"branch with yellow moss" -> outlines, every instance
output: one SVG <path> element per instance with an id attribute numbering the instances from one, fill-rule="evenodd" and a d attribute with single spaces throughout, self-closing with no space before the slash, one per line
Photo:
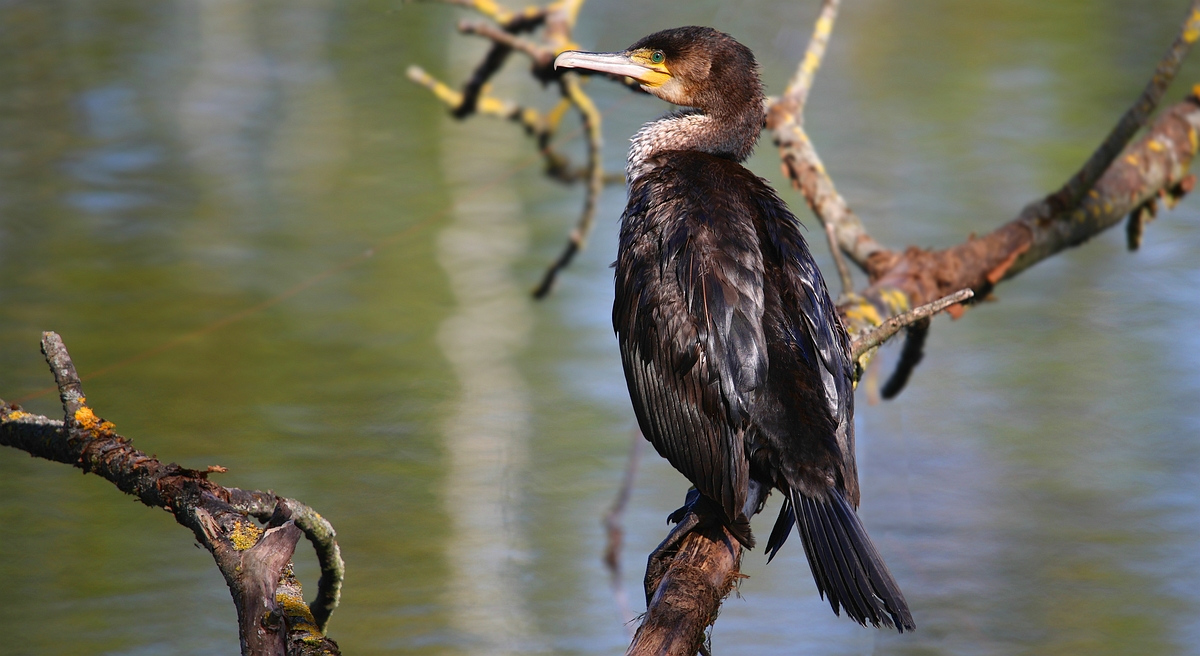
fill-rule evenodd
<path id="1" fill-rule="evenodd" d="M 791 91 L 769 105 L 767 125 L 779 147 L 782 166 L 827 231 L 835 257 L 846 256 L 868 274 L 869 286 L 857 293 L 845 293 L 839 306 L 851 335 L 863 333 L 912 308 L 962 289 L 972 289 L 978 299 L 986 299 L 996 284 L 1069 247 L 1077 246 L 1129 216 L 1129 245 L 1136 248 L 1146 221 L 1154 217 L 1160 200 L 1169 207 L 1192 188 L 1195 178 L 1187 173 L 1200 144 L 1200 85 L 1188 98 L 1164 111 L 1141 139 L 1126 147 L 1152 114 L 1200 34 L 1200 0 L 1192 1 L 1178 34 L 1158 64 L 1147 86 L 1089 159 L 1060 189 L 1026 206 L 1018 217 L 983 236 L 947 249 L 933 251 L 911 247 L 899 253 L 876 242 L 836 189 L 803 127 L 803 97 L 797 102 Z M 884 388 L 885 399 L 896 395 L 919 361 L 929 322 L 923 321 L 912 326 L 898 368 Z M 812 71 L 821 63 L 811 48 L 794 79 L 811 86 Z M 812 39 L 827 38 L 836 10 L 836 0 L 825 0 L 835 13 L 824 12 Z M 965 306 L 951 307 L 952 316 L 960 316 Z M 859 359 L 861 372 L 872 352 Z"/>
<path id="2" fill-rule="evenodd" d="M 130 440 L 116 433 L 114 424 L 97 416 L 87 401 L 73 363 L 60 337 L 54 332 L 43 333 L 42 348 L 55 379 L 64 411 L 63 421 L 32 414 L 0 401 L 0 444 L 20 449 L 34 456 L 71 465 L 104 478 L 151 507 L 162 508 L 172 513 L 178 523 L 192 530 L 197 540 L 212 554 L 227 583 L 237 609 L 242 655 L 331 655 L 340 653 L 336 644 L 324 635 L 329 618 L 338 601 L 344 570 L 333 527 L 310 508 L 297 501 L 262 492 L 223 487 L 209 480 L 208 475 L 227 471 L 216 465 L 200 471 L 162 462 L 133 447 Z M 300 536 L 307 536 L 317 549 L 322 572 L 318 595 L 311 608 L 303 599 L 301 585 L 293 574 L 291 559 Z M 261 528 L 253 519 L 266 522 Z"/>

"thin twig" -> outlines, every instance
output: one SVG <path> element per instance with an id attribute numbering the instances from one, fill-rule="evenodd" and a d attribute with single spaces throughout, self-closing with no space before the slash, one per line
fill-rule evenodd
<path id="1" fill-rule="evenodd" d="M 463 33 L 480 36 L 492 40 L 495 45 L 518 51 L 530 57 L 538 67 L 546 67 L 552 65 L 555 53 L 550 49 L 523 38 L 507 30 L 502 29 L 488 23 L 463 20 L 458 25 L 458 30 Z"/>
<path id="2" fill-rule="evenodd" d="M 570 234 L 563 252 L 547 270 L 541 282 L 533 292 L 534 298 L 541 299 L 546 297 L 552 290 L 559 272 L 570 264 L 576 254 L 585 247 L 592 228 L 599 197 L 605 184 L 602 156 L 601 116 L 594 104 L 580 86 L 578 77 L 571 73 L 565 73 L 561 79 L 563 93 L 580 112 L 587 136 L 589 162 L 588 167 L 588 183 L 583 210 L 577 225 Z"/>
<path id="3" fill-rule="evenodd" d="M 639 463 L 643 439 L 640 431 L 633 431 L 631 444 L 626 467 L 618 494 L 612 506 L 605 514 L 603 520 L 607 536 L 607 542 L 603 560 L 610 573 L 610 583 L 615 602 L 625 624 L 632 635 L 633 631 L 628 625 L 636 616 L 630 606 L 622 581 L 621 553 L 624 534 L 623 520 L 625 511 L 630 499 Z"/>
<path id="4" fill-rule="evenodd" d="M 546 130 L 542 116 L 534 109 L 524 107 L 513 102 L 489 96 L 480 96 L 473 111 L 487 115 L 514 121 L 521 124 L 530 135 L 539 136 Z M 417 65 L 410 65 L 407 70 L 407 77 L 412 81 L 428 89 L 440 100 L 450 108 L 453 114 L 463 105 L 464 95 L 433 77 Z"/>
<path id="5" fill-rule="evenodd" d="M 852 343 L 852 358 L 857 361 L 866 352 L 880 345 L 904 327 L 931 316 L 955 304 L 960 303 L 975 296 L 972 289 L 963 289 L 952 294 L 915 308 L 905 313 L 890 318 L 871 331 L 855 339 Z"/>
<path id="6" fill-rule="evenodd" d="M 51 370 L 60 394 L 60 398 L 64 411 L 64 423 L 69 424 L 79 424 L 84 417 L 86 407 L 86 398 L 83 392 L 80 378 L 60 336 L 53 332 L 44 332 L 42 336 L 41 349 Z"/>
<path id="7" fill-rule="evenodd" d="M 787 109 L 797 117 L 802 117 L 806 102 L 817 71 L 821 65 L 838 11 L 840 0 L 824 0 L 821 11 L 815 24 L 805 55 L 793 76 L 789 81 L 781 101 L 788 104 Z"/>

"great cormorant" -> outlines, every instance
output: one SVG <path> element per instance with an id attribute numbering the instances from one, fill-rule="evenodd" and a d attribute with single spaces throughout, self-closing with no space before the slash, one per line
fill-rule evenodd
<path id="1" fill-rule="evenodd" d="M 627 168 L 629 201 L 621 220 L 613 318 L 631 398 L 641 430 L 658 452 L 693 483 L 708 507 L 744 546 L 754 546 L 748 518 L 759 511 L 770 488 L 781 490 L 785 501 L 766 548 L 772 558 L 796 524 L 819 591 L 859 623 L 913 630 L 913 619 L 901 592 L 856 515 L 859 493 L 854 452 L 852 363 L 848 337 L 801 234 L 798 221 L 768 184 L 742 166 L 758 140 L 764 120 L 763 92 L 753 52 L 724 33 L 706 27 L 686 27 L 656 32 L 619 53 L 564 52 L 556 58 L 555 68 L 578 68 L 632 78 L 647 92 L 684 108 L 645 125 L 633 138 Z"/>

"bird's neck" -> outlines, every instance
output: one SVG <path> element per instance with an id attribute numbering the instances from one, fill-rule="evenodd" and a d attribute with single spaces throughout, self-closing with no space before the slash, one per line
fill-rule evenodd
<path id="1" fill-rule="evenodd" d="M 753 110 L 733 115 L 712 115 L 693 109 L 673 113 L 646 124 L 633 138 L 626 169 L 627 179 L 630 183 L 655 167 L 654 156 L 669 151 L 698 151 L 732 159 L 738 162 L 744 161 L 751 153 L 761 133 L 763 116 L 760 105 L 755 105 Z"/>

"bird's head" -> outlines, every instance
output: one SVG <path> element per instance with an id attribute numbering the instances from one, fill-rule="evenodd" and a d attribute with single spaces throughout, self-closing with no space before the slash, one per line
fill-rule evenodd
<path id="1" fill-rule="evenodd" d="M 696 108 L 710 115 L 737 114 L 754 105 L 762 106 L 762 91 L 756 62 L 751 50 L 728 35 L 712 28 L 691 26 L 664 30 L 642 38 L 624 51 L 612 53 L 564 52 L 557 57 L 554 67 L 584 69 L 632 78 L 646 91 L 670 103 Z"/>

